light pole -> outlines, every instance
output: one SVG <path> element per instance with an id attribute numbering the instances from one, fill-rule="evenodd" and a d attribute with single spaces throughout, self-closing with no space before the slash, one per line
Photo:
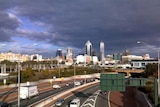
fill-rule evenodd
<path id="1" fill-rule="evenodd" d="M 84 71 L 85 77 L 85 85 L 86 83 L 86 71 Z"/>
<path id="2" fill-rule="evenodd" d="M 74 60 L 74 88 L 75 86 L 75 82 L 76 80 L 75 81 L 76 70 L 75 66 L 76 60 L 75 58 Z"/>
<path id="3" fill-rule="evenodd" d="M 159 59 L 160 55 L 159 57 L 160 49 L 156 49 L 151 47 L 146 43 L 145 42 L 137 41 L 137 43 L 141 43 L 147 46 L 153 50 L 157 52 L 158 56 L 157 54 L 158 58 L 158 96 L 160 96 L 160 72 L 159 63 Z"/>
<path id="4" fill-rule="evenodd" d="M 59 55 L 58 57 L 58 69 L 59 77 L 59 79 L 61 74 L 60 73 L 60 68 L 59 59 Z"/>
<path id="5" fill-rule="evenodd" d="M 17 59 L 17 65 L 18 79 L 18 107 L 20 107 L 20 74 L 21 64 L 20 64 L 22 56 L 21 55 L 19 51 L 18 50 Z M 19 56 L 19 57 L 18 58 L 18 56 Z"/>
<path id="6" fill-rule="evenodd" d="M 18 61 L 18 107 L 20 107 L 20 61 Z"/>

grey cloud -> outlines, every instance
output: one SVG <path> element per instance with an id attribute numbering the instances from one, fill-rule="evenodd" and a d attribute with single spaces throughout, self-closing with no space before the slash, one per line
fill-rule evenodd
<path id="1" fill-rule="evenodd" d="M 131 1 L 127 0 L 68 0 L 45 0 L 47 1 L 41 0 L 33 0 L 30 2 L 27 0 L 12 0 L 12 4 L 6 5 L 3 8 L 13 9 L 16 15 L 28 18 L 32 22 L 40 22 L 44 23 L 44 27 L 47 29 L 47 33 L 41 32 L 17 32 L 18 35 L 23 35 L 33 40 L 38 41 L 45 41 L 50 43 L 54 45 L 65 46 L 71 46 L 75 48 L 83 48 L 86 41 L 90 40 L 96 50 L 99 50 L 99 43 L 102 39 L 106 45 L 106 51 L 121 51 L 125 48 L 131 49 L 135 47 L 136 41 L 140 40 L 145 41 L 149 43 L 159 43 L 160 39 L 159 36 L 160 32 L 159 27 L 160 29 L 160 12 L 157 10 L 160 10 L 160 1 L 140 0 L 142 1 L 136 0 Z M 15 20 L 5 19 L 5 21 L 8 20 L 9 23 L 13 24 L 8 26 L 7 21 L 3 26 L 8 29 L 13 29 L 13 30 L 19 26 L 19 23 Z M 2 19 L 4 19 L 4 14 L 1 15 Z M 0 22 L 0 25 L 4 23 Z"/>

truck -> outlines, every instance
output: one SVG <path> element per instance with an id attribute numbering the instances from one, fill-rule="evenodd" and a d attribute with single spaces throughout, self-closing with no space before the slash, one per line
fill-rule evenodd
<path id="1" fill-rule="evenodd" d="M 39 95 L 39 92 L 37 86 L 21 86 L 20 89 L 20 98 L 23 99 L 28 99 L 33 96 Z"/>

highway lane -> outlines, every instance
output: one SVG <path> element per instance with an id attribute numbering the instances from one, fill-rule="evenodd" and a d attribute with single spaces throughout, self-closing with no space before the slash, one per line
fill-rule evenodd
<path id="1" fill-rule="evenodd" d="M 72 95 L 71 95 L 66 98 L 65 97 L 65 101 L 64 104 L 60 107 L 69 107 L 69 105 L 72 99 L 73 100 L 75 98 L 79 98 L 81 102 L 81 107 L 86 107 L 88 105 L 95 105 L 95 102 L 97 97 L 99 93 L 99 88 L 100 90 L 99 84 L 97 85 L 95 87 L 95 85 L 88 88 L 84 90 L 78 90 L 72 93 Z M 57 107 L 55 105 L 52 106 Z"/>
<path id="2" fill-rule="evenodd" d="M 16 87 L 12 87 L 14 88 L 8 88 L 0 89 L 0 101 L 6 102 L 9 103 L 16 102 L 18 97 L 18 88 Z M 53 90 L 53 88 L 51 84 L 49 83 L 51 82 L 46 82 L 38 84 L 37 84 L 39 92 L 42 93 L 52 90 Z M 64 82 L 55 81 L 54 84 L 60 84 L 62 88 L 63 87 L 64 87 L 66 83 L 70 82 L 69 83 L 71 82 L 69 81 L 62 81 Z M 72 83 L 73 85 L 73 82 Z"/>
<path id="3" fill-rule="evenodd" d="M 110 94 L 108 92 L 105 94 L 100 93 L 97 98 L 97 100 L 95 106 L 96 107 L 109 107 L 108 101 L 109 101 L 108 95 Z"/>
<path id="4" fill-rule="evenodd" d="M 54 93 L 58 93 L 56 90 L 53 94 L 52 90 L 53 92 L 52 84 L 51 86 L 50 82 L 46 82 L 44 83 L 37 84 L 38 88 L 40 92 L 40 95 L 35 97 L 31 97 L 30 99 L 25 100 L 21 100 L 21 102 L 22 106 L 26 106 L 38 101 L 49 96 L 53 95 Z M 17 87 L 12 87 L 14 88 L 10 88 L 2 89 L 0 91 L 0 100 L 3 101 L 7 102 L 11 105 L 9 106 L 16 107 L 17 105 L 17 96 L 18 98 L 17 94 L 18 96 L 17 91 Z M 60 85 L 65 86 L 65 83 L 70 83 L 74 84 L 73 83 L 73 80 L 69 80 L 71 81 L 65 81 L 61 82 L 59 81 L 55 81 L 54 84 L 62 84 Z M 79 81 L 85 80 L 83 79 L 76 79 Z M 86 81 L 88 82 L 91 80 L 89 79 Z M 73 85 L 72 86 L 66 88 L 68 88 L 73 87 Z M 64 90 L 62 89 L 63 92 L 65 89 Z M 61 91 L 61 89 L 59 90 L 60 91 Z M 48 93 L 50 94 L 45 94 Z"/>
<path id="5" fill-rule="evenodd" d="M 0 89 L 0 101 L 5 101 L 3 102 L 11 103 L 17 101 L 18 95 L 18 91 L 17 93 L 18 89 L 17 87 L 10 88 L 8 87 L 9 88 Z M 65 81 L 55 81 L 51 84 L 50 82 L 45 82 L 37 84 L 38 89 L 40 93 L 42 93 L 53 89 L 52 86 L 54 84 L 60 84 L 62 88 L 64 85 L 65 87 L 66 82 L 67 83 L 73 84 L 73 80 L 69 80 Z M 79 81 L 85 80 L 83 79 L 76 79 Z"/>
<path id="6" fill-rule="evenodd" d="M 63 87 L 59 89 L 54 89 L 41 93 L 40 94 L 40 95 L 29 98 L 31 99 L 21 100 L 20 103 L 21 107 L 26 107 L 34 103 L 39 101 L 52 95 L 54 95 L 62 93 L 62 92 L 67 90 L 73 88 L 73 85 L 68 86 L 70 87 Z M 17 105 L 17 101 L 10 103 L 10 106 L 12 107 L 16 107 Z"/>
<path id="7" fill-rule="evenodd" d="M 43 87 L 48 89 L 41 91 L 40 95 L 38 96 L 31 97 L 30 99 L 22 100 L 21 101 L 21 107 L 29 106 L 30 105 L 41 100 L 51 96 L 54 95 L 62 93 L 62 92 L 70 89 L 74 87 L 73 83 L 72 85 L 71 83 L 69 87 L 67 87 L 65 85 L 66 81 L 65 83 L 59 84 L 63 87 L 59 89 L 53 89 L 51 85 L 49 90 L 47 87 Z M 10 106 L 15 107 L 17 106 L 17 100 L 15 101 L 10 103 Z"/>

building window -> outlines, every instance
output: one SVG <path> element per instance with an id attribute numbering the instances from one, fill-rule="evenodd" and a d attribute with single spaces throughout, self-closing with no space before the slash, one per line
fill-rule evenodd
<path id="1" fill-rule="evenodd" d="M 141 63 L 141 66 L 144 67 L 145 67 L 145 63 Z"/>
<path id="2" fill-rule="evenodd" d="M 139 66 L 139 63 L 136 63 L 133 65 L 138 66 Z"/>

